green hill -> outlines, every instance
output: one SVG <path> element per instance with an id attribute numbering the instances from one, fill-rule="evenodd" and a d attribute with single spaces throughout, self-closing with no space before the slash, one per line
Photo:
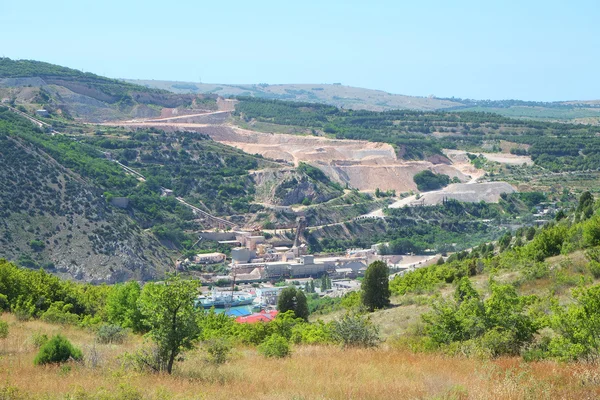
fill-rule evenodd
<path id="1" fill-rule="evenodd" d="M 122 184 L 131 183 L 130 179 L 112 166 L 97 159 L 86 165 L 79 163 L 89 157 L 70 158 L 78 150 L 77 146 L 69 155 L 66 143 L 45 143 L 41 139 L 44 135 L 29 123 L 0 108 L 0 227 L 0 256 L 30 268 L 42 268 L 68 278 L 96 282 L 113 282 L 131 279 L 146 280 L 162 276 L 172 265 L 169 255 L 156 238 L 143 231 L 127 213 L 109 205 L 102 196 L 103 189 L 90 178 L 93 172 L 112 180 L 119 179 Z"/>
<path id="2" fill-rule="evenodd" d="M 168 91 L 153 89 L 138 85 L 48 63 L 30 60 L 12 60 L 8 58 L 0 58 L 0 98 L 4 98 L 11 102 L 22 105 L 32 110 L 36 108 L 46 108 L 54 117 L 83 118 L 89 121 L 100 121 L 138 117 L 159 116 L 162 108 L 188 107 L 204 109 L 216 109 L 215 96 L 188 94 L 178 95 Z"/>

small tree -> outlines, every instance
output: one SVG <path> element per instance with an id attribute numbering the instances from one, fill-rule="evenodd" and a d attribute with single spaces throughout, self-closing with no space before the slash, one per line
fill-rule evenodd
<path id="1" fill-rule="evenodd" d="M 138 301 L 139 306 L 145 321 L 150 327 L 149 335 L 156 344 L 161 361 L 160 365 L 164 365 L 167 373 L 172 373 L 173 364 L 178 355 L 183 351 L 194 347 L 194 340 L 198 337 L 200 330 L 197 320 L 199 310 L 194 307 L 194 302 L 197 295 L 197 282 L 182 279 L 177 276 L 172 276 L 163 284 L 156 284 L 150 283 L 145 286 Z"/>
<path id="2" fill-rule="evenodd" d="M 120 326 L 124 328 L 129 328 L 138 333 L 147 331 L 148 328 L 144 326 L 141 313 L 138 307 L 137 301 L 141 293 L 140 285 L 135 281 L 131 281 L 127 283 L 115 285 L 109 293 L 106 303 L 105 310 L 107 319 L 111 324 Z"/>
<path id="3" fill-rule="evenodd" d="M 368 266 L 362 284 L 362 300 L 363 304 L 369 311 L 384 308 L 390 304 L 389 273 L 389 269 L 386 263 L 382 261 L 375 261 Z"/>
<path id="4" fill-rule="evenodd" d="M 290 349 L 289 344 L 287 339 L 277 334 L 272 334 L 274 335 L 269 336 L 265 341 L 258 346 L 258 351 L 266 357 L 283 358 L 289 356 L 291 352 Z"/>

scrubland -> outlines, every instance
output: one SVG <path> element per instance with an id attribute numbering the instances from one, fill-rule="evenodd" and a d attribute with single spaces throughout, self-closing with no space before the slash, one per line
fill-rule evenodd
<path id="1" fill-rule="evenodd" d="M 295 346 L 291 357 L 283 359 L 266 359 L 249 347 L 235 347 L 230 361 L 219 367 L 206 363 L 202 348 L 188 354 L 172 376 L 131 370 L 121 362 L 123 354 L 141 345 L 144 338 L 132 334 L 122 345 L 106 345 L 95 343 L 94 334 L 82 328 L 48 324 L 38 320 L 22 322 L 9 313 L 0 317 L 9 323 L 9 337 L 0 341 L 0 399 L 146 399 L 226 399 L 240 397 L 248 399 L 429 399 L 530 399 L 553 398 L 587 399 L 600 397 L 600 368 L 592 364 L 545 362 L 524 362 L 521 358 L 510 357 L 487 360 L 449 356 L 438 353 L 415 353 L 391 340 L 376 349 L 343 349 L 337 346 Z M 32 338 L 36 335 L 61 333 L 84 351 L 84 361 L 54 366 L 34 366 L 35 347 Z"/>

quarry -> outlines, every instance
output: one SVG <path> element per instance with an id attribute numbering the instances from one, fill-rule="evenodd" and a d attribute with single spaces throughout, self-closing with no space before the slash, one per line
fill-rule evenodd
<path id="1" fill-rule="evenodd" d="M 470 163 L 465 151 L 445 150 L 443 156 L 420 161 L 401 160 L 391 144 L 357 140 L 339 139 L 317 136 L 259 132 L 238 127 L 228 119 L 229 110 L 190 115 L 178 115 L 173 117 L 106 123 L 112 126 L 125 126 L 134 128 L 155 127 L 168 131 L 179 130 L 188 130 L 207 134 L 214 140 L 223 144 L 237 148 L 249 154 L 256 154 L 280 163 L 283 167 L 294 167 L 303 162 L 319 168 L 332 180 L 344 186 L 367 192 L 394 190 L 396 193 L 417 192 L 417 187 L 413 180 L 413 175 L 426 169 L 439 174 L 445 174 L 463 183 L 470 183 L 469 187 L 455 186 L 441 193 L 427 195 L 422 204 L 438 204 L 446 194 L 451 198 L 463 201 L 486 201 L 497 202 L 500 194 L 503 190 L 509 193 L 515 191 L 510 185 L 499 183 L 491 183 L 481 187 L 478 181 L 483 175 L 484 171 L 476 168 Z M 533 163 L 530 157 L 501 154 L 486 153 L 485 156 L 492 161 L 517 165 Z M 221 107 L 230 107 L 229 103 Z"/>

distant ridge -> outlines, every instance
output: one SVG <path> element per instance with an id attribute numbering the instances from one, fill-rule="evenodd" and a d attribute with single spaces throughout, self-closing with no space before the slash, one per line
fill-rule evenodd
<path id="1" fill-rule="evenodd" d="M 200 94 L 216 94 L 224 97 L 233 96 L 248 96 L 271 99 L 322 103 L 348 109 L 361 109 L 375 111 L 385 111 L 399 109 L 407 109 L 421 111 L 449 110 L 456 111 L 480 111 L 493 112 L 504 116 L 540 120 L 552 120 L 598 124 L 600 117 L 600 100 L 552 102 L 543 102 L 512 100 L 476 100 L 470 99 L 411 96 L 389 93 L 384 91 L 347 86 L 337 83 L 329 84 L 216 84 L 174 81 L 146 80 L 137 80 L 125 79 L 126 82 L 144 86 L 148 88 L 161 89 L 181 94 L 195 93 Z"/>
<path id="2" fill-rule="evenodd" d="M 150 80 L 124 80 L 127 82 L 152 88 L 167 90 L 177 93 L 208 93 L 217 94 L 224 97 L 233 96 L 251 96 L 271 99 L 300 101 L 329 104 L 337 107 L 357 109 L 364 109 L 374 111 L 383 111 L 393 109 L 433 110 L 454 108 L 464 106 L 460 103 L 445 99 L 438 99 L 432 96 L 426 97 L 408 96 L 388 93 L 384 91 L 347 86 L 340 84 L 279 84 L 275 85 L 259 84 L 246 84 L 232 85 Z"/>

